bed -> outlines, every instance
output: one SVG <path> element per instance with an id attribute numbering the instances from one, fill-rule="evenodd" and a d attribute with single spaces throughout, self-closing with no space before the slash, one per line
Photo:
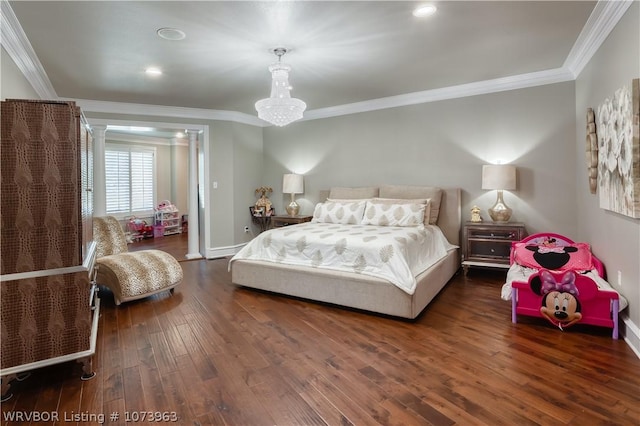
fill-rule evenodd
<path id="1" fill-rule="evenodd" d="M 460 268 L 459 244 L 461 223 L 460 188 L 441 188 L 422 186 L 385 185 L 372 188 L 334 188 L 321 194 L 312 222 L 268 230 L 256 237 L 229 261 L 233 284 L 241 286 L 403 318 L 415 319 Z M 344 241 L 335 235 L 339 233 L 359 233 L 362 241 L 372 248 L 385 232 L 397 241 L 419 239 L 426 235 L 441 235 L 446 241 L 444 251 L 429 261 L 425 268 L 411 264 L 403 275 L 410 280 L 400 285 L 386 272 L 378 277 L 371 267 L 376 263 L 364 254 L 351 264 L 359 266 L 348 269 L 325 265 L 325 260 L 336 255 L 315 248 L 314 241 L 324 238 L 333 240 L 334 251 L 343 250 Z M 394 206 L 404 200 L 409 204 L 426 200 L 425 219 L 424 225 L 401 230 L 402 226 L 375 226 L 375 218 L 366 223 L 323 223 L 318 208 L 333 202 L 365 202 L 374 200 L 391 200 Z M 284 260 L 276 253 L 263 258 L 258 257 L 256 248 L 281 236 L 295 238 L 286 244 L 295 244 L 294 251 L 303 245 L 308 258 L 308 262 Z M 375 249 L 378 254 L 386 259 L 390 256 L 388 246 L 395 243 L 389 242 L 384 247 Z M 392 253 L 398 253 L 407 249 L 395 245 Z M 404 238 L 396 233 L 410 232 Z M 354 229 L 345 231 L 350 226 Z M 376 238 L 371 238 L 376 231 Z"/>
<path id="2" fill-rule="evenodd" d="M 611 287 L 607 281 L 603 264 L 592 252 L 587 243 L 577 243 L 562 235 L 553 233 L 538 233 L 512 244 L 510 257 L 511 265 L 507 273 L 507 278 L 501 292 L 501 298 L 512 303 L 512 322 L 516 324 L 518 315 L 532 316 L 546 319 L 552 324 L 562 330 L 575 324 L 586 324 L 610 328 L 614 339 L 619 338 L 618 315 L 628 304 L 626 299 Z"/>

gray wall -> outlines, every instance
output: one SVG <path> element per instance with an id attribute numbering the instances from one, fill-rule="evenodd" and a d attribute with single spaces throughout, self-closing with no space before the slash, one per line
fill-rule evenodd
<path id="1" fill-rule="evenodd" d="M 607 268 L 609 281 L 614 287 L 626 296 L 629 301 L 629 307 L 624 316 L 629 318 L 634 324 L 629 326 L 635 329 L 635 337 L 627 332 L 627 337 L 636 349 L 640 353 L 640 254 L 640 219 L 634 219 L 599 208 L 599 194 L 593 195 L 588 191 L 586 164 L 581 160 L 576 175 L 577 208 L 576 213 L 579 239 L 590 242 L 596 255 L 602 259 Z M 580 159 L 584 158 L 585 144 L 586 111 L 588 107 L 596 109 L 606 98 L 610 98 L 616 90 L 626 85 L 630 87 L 632 78 L 640 78 L 640 3 L 635 1 L 576 80 L 576 134 L 575 156 Z M 617 271 L 622 275 L 621 287 L 617 285 Z"/>
<path id="2" fill-rule="evenodd" d="M 0 99 L 38 99 L 40 98 L 37 93 L 16 65 L 12 59 L 3 47 L 0 47 L 1 55 L 0 59 L 1 65 Z"/>
<path id="3" fill-rule="evenodd" d="M 288 202 L 290 196 L 281 194 L 282 174 L 292 171 L 305 174 L 305 193 L 298 197 L 302 213 L 311 214 L 320 190 L 336 186 L 373 186 L 386 183 L 424 185 L 455 186 L 463 189 L 463 220 L 469 220 L 471 208 L 477 203 L 485 220 L 490 220 L 487 210 L 496 200 L 496 191 L 481 190 L 481 166 L 499 160 L 517 165 L 518 181 L 517 190 L 505 195 L 505 201 L 514 211 L 512 220 L 524 222 L 529 233 L 551 231 L 576 237 L 575 204 L 575 149 L 576 131 L 575 127 L 574 82 L 539 87 L 418 105 L 293 124 L 284 129 L 268 128 L 264 130 L 265 184 L 271 185 L 279 192 L 272 197 L 280 211 Z"/>
<path id="4" fill-rule="evenodd" d="M 171 169 L 170 182 L 170 192 L 168 197 L 176 206 L 179 210 L 181 214 L 186 214 L 188 209 L 188 191 L 184 191 L 188 186 L 188 146 L 184 145 L 171 145 L 170 150 L 170 165 Z"/>
<path id="5" fill-rule="evenodd" d="M 234 191 L 233 202 L 236 220 L 233 227 L 235 242 L 246 242 L 259 233 L 260 228 L 251 222 L 249 209 L 257 200 L 255 189 L 262 185 L 263 167 L 263 149 L 262 128 L 234 123 L 233 128 L 234 147 L 233 152 L 233 166 L 234 188 L 243 189 Z M 247 233 L 243 232 L 245 226 L 249 226 L 251 231 Z"/>

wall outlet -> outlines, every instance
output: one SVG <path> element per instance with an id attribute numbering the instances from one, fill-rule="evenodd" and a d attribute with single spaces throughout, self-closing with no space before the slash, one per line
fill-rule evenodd
<path id="1" fill-rule="evenodd" d="M 617 272 L 617 282 L 618 286 L 622 287 L 622 273 L 619 269 Z"/>
<path id="2" fill-rule="evenodd" d="M 250 231 L 250 230 L 249 226 L 245 226 L 244 228 L 244 232 L 247 233 L 251 232 Z"/>

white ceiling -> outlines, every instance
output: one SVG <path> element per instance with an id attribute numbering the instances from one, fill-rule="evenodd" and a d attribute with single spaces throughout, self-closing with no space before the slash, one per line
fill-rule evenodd
<path id="1" fill-rule="evenodd" d="M 65 98 L 228 111 L 255 116 L 254 102 L 269 95 L 270 75 L 267 68 L 275 59 L 270 49 L 281 45 L 292 50 L 282 59 L 293 67 L 290 77 L 292 96 L 306 101 L 309 113 L 340 109 L 352 103 L 376 105 L 398 97 L 396 104 L 428 94 L 485 81 L 516 81 L 522 76 L 563 80 L 574 78 L 570 61 L 580 60 L 578 48 L 593 42 L 586 39 L 583 30 L 600 31 L 592 1 L 433 1 L 439 10 L 432 17 L 417 19 L 410 13 L 420 2 L 386 1 L 261 1 L 70 1 L 10 1 L 10 5 L 46 75 L 45 83 L 59 98 Z M 156 36 L 156 30 L 163 27 L 179 28 L 187 34 L 183 41 L 168 41 Z M 165 74 L 156 78 L 147 77 L 143 71 L 149 66 L 161 67 Z"/>

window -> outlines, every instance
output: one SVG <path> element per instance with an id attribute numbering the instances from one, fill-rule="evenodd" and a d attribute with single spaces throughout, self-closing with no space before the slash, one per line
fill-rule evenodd
<path id="1" fill-rule="evenodd" d="M 140 216 L 144 214 L 152 214 L 155 204 L 155 149 L 128 146 L 106 145 L 105 151 L 106 213 L 123 216 L 132 215 Z"/>

